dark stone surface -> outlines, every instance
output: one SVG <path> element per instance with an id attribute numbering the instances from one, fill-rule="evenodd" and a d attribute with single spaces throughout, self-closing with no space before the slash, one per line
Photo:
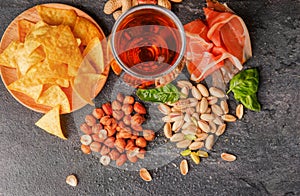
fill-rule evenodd
<path id="1" fill-rule="evenodd" d="M 78 134 L 74 116 L 80 116 L 84 109 L 69 115 L 62 115 L 62 124 L 68 132 L 68 140 L 64 141 L 51 136 L 33 125 L 43 115 L 29 110 L 14 100 L 1 81 L 0 86 L 0 115 L 0 195 L 172 195 L 300 195 L 300 118 L 299 114 L 300 64 L 300 0 L 274 0 L 263 1 L 253 0 L 243 0 L 239 1 L 227 0 L 228 5 L 245 20 L 251 36 L 253 49 L 253 58 L 246 63 L 245 67 L 259 67 L 261 80 L 258 96 L 262 106 L 262 111 L 258 113 L 252 112 L 247 110 L 243 119 L 229 126 L 226 133 L 220 138 L 215 146 L 210 158 L 205 160 L 199 165 L 190 164 L 190 173 L 186 176 L 181 176 L 178 167 L 181 157 L 171 163 L 151 171 L 154 181 L 147 183 L 141 180 L 137 172 L 120 170 L 113 167 L 104 167 L 99 164 L 96 158 L 82 154 L 79 148 Z M 0 0 L 0 34 L 2 35 L 9 23 L 20 13 L 36 4 L 55 1 Z M 60 1 L 77 7 L 88 13 L 100 24 L 107 36 L 113 24 L 112 17 L 104 15 L 103 11 L 104 1 L 72 0 Z M 184 24 L 203 15 L 201 8 L 205 1 L 184 0 L 183 4 L 175 5 L 173 9 Z M 219 156 L 222 151 L 232 152 L 238 156 L 237 162 L 227 163 L 220 160 Z M 71 173 L 76 174 L 79 180 L 79 185 L 74 188 L 67 185 L 64 178 Z M 112 73 L 109 84 L 99 97 L 104 97 L 115 78 Z M 236 103 L 231 99 L 230 106 L 234 107 Z"/>

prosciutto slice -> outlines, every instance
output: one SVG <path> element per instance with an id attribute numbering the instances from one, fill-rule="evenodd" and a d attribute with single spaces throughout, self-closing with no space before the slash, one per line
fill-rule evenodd
<path id="1" fill-rule="evenodd" d="M 241 18 L 233 13 L 228 7 L 219 3 L 217 8 L 223 12 L 217 11 L 212 6 L 216 4 L 207 4 L 211 7 L 204 8 L 204 12 L 206 16 L 206 22 L 198 19 L 184 26 L 186 32 L 187 46 L 186 54 L 187 68 L 191 76 L 191 80 L 198 82 L 202 80 L 216 70 L 223 67 L 222 72 L 224 75 L 224 70 L 230 70 L 234 71 L 233 66 L 238 70 L 242 70 L 242 65 L 246 60 L 252 56 L 251 44 L 249 34 L 245 24 Z M 228 76 L 234 75 L 231 73 L 226 76 L 228 81 Z M 224 67 L 225 66 L 230 67 L 230 69 Z"/>

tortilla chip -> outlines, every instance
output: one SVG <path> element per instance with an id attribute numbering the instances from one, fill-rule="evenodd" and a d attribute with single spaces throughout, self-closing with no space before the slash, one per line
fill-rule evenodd
<path id="1" fill-rule="evenodd" d="M 96 70 L 95 69 L 91 64 L 86 58 L 84 58 L 79 68 L 78 69 L 77 75 L 85 74 L 88 73 L 93 74 L 91 73 L 96 74 Z"/>
<path id="2" fill-rule="evenodd" d="M 47 84 L 56 84 L 62 87 L 69 87 L 69 79 L 70 79 L 67 73 L 68 69 L 67 65 L 63 64 L 59 64 L 53 65 L 47 61 L 45 61 L 35 65 L 30 68 L 24 77 L 26 77 L 28 81 L 28 85 Z"/>
<path id="3" fill-rule="evenodd" d="M 65 140 L 67 139 L 64 135 L 61 128 L 59 111 L 61 106 L 57 105 L 36 122 L 35 125 L 42 129 L 51 134 L 59 137 Z"/>
<path id="4" fill-rule="evenodd" d="M 25 40 L 26 35 L 29 33 L 35 24 L 35 23 L 32 22 L 25 19 L 22 19 L 18 21 L 18 27 L 19 41 L 23 43 Z"/>
<path id="5" fill-rule="evenodd" d="M 97 37 L 101 40 L 103 38 L 98 28 L 92 22 L 85 18 L 78 16 L 73 31 L 74 34 L 76 38 L 80 38 L 82 40 L 82 44 L 86 46 L 93 38 Z"/>
<path id="6" fill-rule="evenodd" d="M 43 92 L 39 98 L 38 97 L 37 103 L 49 106 L 54 107 L 57 105 L 61 105 L 61 113 L 70 113 L 70 104 L 67 96 L 66 95 L 58 85 L 54 85 L 50 87 L 47 90 Z"/>
<path id="7" fill-rule="evenodd" d="M 0 65 L 1 65 L 12 68 L 17 68 L 17 64 L 15 59 L 15 55 L 14 55 L 16 52 L 20 43 L 19 41 L 12 41 L 8 46 L 0 55 Z"/>
<path id="8" fill-rule="evenodd" d="M 21 75 L 25 75 L 29 68 L 34 65 L 44 60 L 45 58 L 45 54 L 42 47 L 37 47 L 39 48 L 35 49 L 30 55 L 24 47 L 24 44 L 20 43 L 17 51 L 15 55 L 16 55 L 16 61 L 18 68 L 18 70 Z"/>
<path id="9" fill-rule="evenodd" d="M 94 104 L 92 100 L 95 98 L 96 94 L 97 83 L 106 77 L 101 74 L 79 74 L 72 82 L 71 80 L 71 85 L 74 91 L 82 100 L 91 105 L 95 105 Z"/>
<path id="10" fill-rule="evenodd" d="M 54 8 L 45 6 L 37 5 L 36 8 L 38 12 L 39 15 L 43 21 L 50 25 L 61 25 L 61 24 L 70 26 L 73 29 L 74 26 L 77 18 L 77 15 L 75 11 L 70 9 L 64 9 Z"/>
<path id="11" fill-rule="evenodd" d="M 102 73 L 104 70 L 104 60 L 102 46 L 100 41 L 98 37 L 95 37 L 89 42 L 83 53 L 84 59 L 88 60 L 91 64 L 91 65 L 95 67 L 97 73 Z"/>
<path id="12" fill-rule="evenodd" d="M 12 83 L 8 86 L 8 89 L 15 91 L 20 92 L 32 98 L 36 101 L 39 97 L 41 94 L 43 89 L 43 85 L 42 84 L 34 86 L 28 85 L 28 83 L 26 83 L 26 78 L 22 78 Z"/>

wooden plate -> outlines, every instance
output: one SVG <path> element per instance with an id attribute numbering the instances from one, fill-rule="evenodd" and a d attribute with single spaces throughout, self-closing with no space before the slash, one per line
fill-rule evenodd
<path id="1" fill-rule="evenodd" d="M 1 69 L 1 76 L 4 84 L 13 97 L 23 105 L 32 110 L 38 112 L 45 113 L 52 108 L 47 106 L 38 104 L 30 97 L 22 93 L 10 90 L 7 87 L 8 85 L 17 80 L 17 73 L 15 69 L 5 67 L 0 65 Z M 2 37 L 0 45 L 0 53 L 12 42 L 10 41 L 18 40 L 18 21 L 21 19 L 26 19 L 33 22 L 37 22 L 41 20 L 35 7 L 32 7 L 22 13 L 13 20 L 7 28 Z M 89 15 L 78 9 L 74 7 L 68 5 L 62 4 L 51 3 L 49 4 L 42 4 L 45 6 L 64 9 L 71 9 L 75 10 L 78 16 L 84 17 L 94 23 L 97 27 L 102 35 L 101 40 L 105 39 L 105 35 L 100 27 Z M 71 84 L 69 88 L 61 88 L 65 92 L 69 99 L 71 108 L 71 112 L 79 109 L 86 105 L 86 102 L 83 101 L 72 91 Z M 109 73 L 110 66 L 106 66 L 105 71 L 102 73 L 107 77 L 101 80 L 97 85 L 96 83 L 97 88 L 97 92 L 95 92 L 96 95 L 101 91 L 105 84 Z"/>

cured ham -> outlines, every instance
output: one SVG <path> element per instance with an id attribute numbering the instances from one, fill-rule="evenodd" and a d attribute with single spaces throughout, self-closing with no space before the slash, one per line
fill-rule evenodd
<path id="1" fill-rule="evenodd" d="M 198 82 L 202 80 L 216 70 L 220 68 L 225 67 L 220 71 L 228 77 L 231 77 L 233 73 L 228 74 L 223 72 L 230 71 L 235 72 L 235 70 L 242 70 L 242 64 L 246 62 L 252 55 L 250 39 L 248 31 L 246 26 L 241 18 L 233 13 L 227 6 L 219 3 L 213 3 L 209 1 L 207 8 L 204 8 L 204 12 L 206 17 L 205 21 L 198 19 L 184 26 L 186 32 L 187 44 L 186 57 L 188 70 L 191 75 L 191 80 Z"/>

